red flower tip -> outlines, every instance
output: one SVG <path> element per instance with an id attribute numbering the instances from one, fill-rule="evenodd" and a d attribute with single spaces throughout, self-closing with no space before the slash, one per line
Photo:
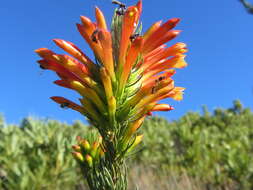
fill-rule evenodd
<path id="1" fill-rule="evenodd" d="M 38 48 L 40 49 L 36 49 L 35 51 L 39 56 L 43 58 L 47 58 L 51 56 L 53 54 L 54 54 L 52 51 L 46 48 Z"/>
<path id="2" fill-rule="evenodd" d="M 142 11 L 142 0 L 139 0 L 137 4 L 136 5 L 137 8 L 140 14 Z"/>
<path id="3" fill-rule="evenodd" d="M 34 50 L 38 55 L 41 51 L 48 49 L 46 48 L 41 48 Z"/>
<path id="4" fill-rule="evenodd" d="M 57 103 L 60 104 L 61 108 L 70 108 L 77 111 L 82 112 L 83 110 L 83 108 L 77 104 L 65 98 L 57 96 L 54 96 L 49 98 L 51 99 Z"/>
<path id="5" fill-rule="evenodd" d="M 148 116 L 152 116 L 153 114 L 150 110 L 146 115 Z"/>
<path id="6" fill-rule="evenodd" d="M 172 22 L 170 23 L 174 23 L 172 24 L 177 25 L 180 21 L 182 19 L 178 18 L 173 18 L 169 20 Z"/>
<path id="7" fill-rule="evenodd" d="M 169 111 L 174 110 L 174 107 L 171 106 L 167 104 L 156 104 L 152 109 L 151 111 Z"/>
<path id="8" fill-rule="evenodd" d="M 54 42 L 57 44 L 62 44 L 61 40 L 62 41 L 61 39 L 53 39 L 53 43 Z"/>
<path id="9" fill-rule="evenodd" d="M 80 16 L 81 21 L 84 26 L 90 26 L 91 23 L 92 25 L 92 21 L 88 18 L 84 16 Z"/>
<path id="10" fill-rule="evenodd" d="M 97 23 L 96 23 L 98 28 L 105 29 L 107 29 L 107 26 L 106 21 L 102 12 L 98 7 L 95 7 L 95 12 Z"/>
<path id="11" fill-rule="evenodd" d="M 70 85 L 69 83 L 64 80 L 57 80 L 53 82 L 55 83 L 54 84 L 58 85 L 59 86 L 71 89 L 73 89 Z"/>

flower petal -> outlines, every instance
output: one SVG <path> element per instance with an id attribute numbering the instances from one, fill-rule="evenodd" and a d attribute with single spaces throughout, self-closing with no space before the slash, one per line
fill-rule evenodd
<path id="1" fill-rule="evenodd" d="M 170 30 L 160 37 L 156 36 L 158 37 L 152 41 L 151 40 L 148 44 L 147 41 L 144 45 L 143 49 L 143 53 L 145 54 L 155 49 L 161 45 L 173 39 L 179 35 L 181 31 L 179 30 Z"/>
<path id="2" fill-rule="evenodd" d="M 161 25 L 162 21 L 157 21 L 159 22 L 154 23 L 145 33 L 143 36 L 145 41 L 147 41 L 148 38 L 154 33 L 158 30 Z"/>
<path id="3" fill-rule="evenodd" d="M 107 30 L 107 26 L 106 21 L 102 12 L 97 6 L 95 9 L 95 11 L 97 23 L 98 28 Z"/>
<path id="4" fill-rule="evenodd" d="M 123 20 L 121 31 L 120 49 L 119 56 L 119 63 L 118 68 L 119 66 L 119 72 L 121 72 L 125 63 L 126 55 L 128 47 L 130 43 L 130 37 L 133 33 L 135 29 L 137 26 L 138 19 L 140 14 L 138 8 L 135 6 L 130 6 L 132 7 L 128 7 L 124 15 Z"/>
<path id="5" fill-rule="evenodd" d="M 146 47 L 150 46 L 148 45 L 160 38 L 164 36 L 168 31 L 172 29 L 177 25 L 180 20 L 179 18 L 173 18 L 171 19 L 166 22 L 161 26 L 154 32 L 145 40 L 145 47 Z"/>
<path id="6" fill-rule="evenodd" d="M 174 109 L 173 107 L 167 104 L 156 104 L 152 109 L 151 111 L 153 112 L 154 111 L 170 111 Z"/>
<path id="7" fill-rule="evenodd" d="M 54 96 L 50 98 L 52 99 L 52 100 L 61 105 L 61 107 L 65 108 L 64 107 L 70 108 L 81 113 L 83 112 L 83 108 L 79 105 L 65 98 L 57 96 Z"/>
<path id="8" fill-rule="evenodd" d="M 72 43 L 64 40 L 58 39 L 54 39 L 53 41 L 55 42 L 57 46 L 58 46 L 74 57 L 81 62 L 86 65 L 89 69 L 89 70 L 93 70 L 95 66 L 94 65 L 94 64 L 81 50 Z"/>
<path id="9" fill-rule="evenodd" d="M 141 50 L 143 43 L 143 38 L 141 37 L 137 37 L 133 42 L 130 47 L 126 58 L 126 62 L 123 68 L 123 71 L 120 79 L 119 88 L 120 89 L 122 90 L 124 87 L 130 74 L 130 72 L 133 66 L 135 65 L 135 61 L 136 61 L 139 54 Z"/>
<path id="10" fill-rule="evenodd" d="M 114 81 L 116 80 L 115 76 L 114 67 L 113 53 L 112 48 L 112 41 L 110 32 L 106 30 L 99 30 L 98 35 L 98 40 L 100 41 L 103 53 L 103 61 L 101 62 L 104 66 L 108 72 L 113 82 Z"/>

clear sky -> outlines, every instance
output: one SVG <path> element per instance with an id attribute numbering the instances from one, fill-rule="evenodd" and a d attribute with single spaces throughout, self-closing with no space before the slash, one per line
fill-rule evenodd
<path id="1" fill-rule="evenodd" d="M 253 108 L 253 19 L 253 15 L 248 14 L 238 0 L 214 0 L 210 1 L 194 0 L 143 0 L 143 13 L 141 18 L 145 30 L 153 23 L 159 20 L 165 21 L 173 17 L 178 17 L 183 20 L 176 28 L 184 31 L 174 40 L 170 44 L 177 42 L 184 42 L 188 44 L 189 51 L 186 59 L 189 64 L 187 68 L 178 71 L 174 78 L 176 85 L 186 87 L 184 101 L 178 102 L 168 101 L 177 108 L 171 112 L 159 114 L 170 119 L 176 119 L 188 111 L 200 111 L 202 105 L 207 105 L 211 110 L 217 107 L 230 107 L 234 99 L 240 99 L 245 106 Z M 0 43 L 0 58 L 1 62 L 0 77 L 1 90 L 0 97 L 0 110 L 4 115 L 8 123 L 16 123 L 28 115 L 57 119 L 71 123 L 73 120 L 82 119 L 81 115 L 71 110 L 63 110 L 48 97 L 58 95 L 74 100 L 79 96 L 70 90 L 56 86 L 52 82 L 57 79 L 56 75 L 50 71 L 42 71 L 36 62 L 39 58 L 33 51 L 41 47 L 46 47 L 58 52 L 62 52 L 50 39 L 61 38 L 76 43 L 86 54 L 93 56 L 85 42 L 79 34 L 74 24 L 79 22 L 79 16 L 84 15 L 94 19 L 94 9 L 95 5 L 99 6 L 105 14 L 109 21 L 115 6 L 111 4 L 109 0 L 49 0 L 37 1 L 33 0 L 19 1 L 10 0 L 1 2 L 0 9 Z M 130 5 L 136 2 L 135 0 L 123 1 L 125 4 Z"/>

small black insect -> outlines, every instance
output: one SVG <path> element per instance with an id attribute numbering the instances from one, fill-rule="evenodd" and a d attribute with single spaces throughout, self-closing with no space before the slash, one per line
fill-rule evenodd
<path id="1" fill-rule="evenodd" d="M 126 5 L 116 0 L 113 0 L 112 3 L 118 5 L 119 5 L 119 7 L 116 12 L 117 15 L 121 16 L 125 14 L 126 10 Z"/>
<path id="2" fill-rule="evenodd" d="M 116 12 L 117 15 L 121 16 L 125 14 L 125 10 L 120 8 L 116 11 Z"/>
<path id="3" fill-rule="evenodd" d="M 158 81 L 161 81 L 165 79 L 165 76 L 162 76 L 158 78 Z"/>
<path id="4" fill-rule="evenodd" d="M 65 102 L 59 105 L 61 106 L 59 107 L 64 108 L 68 108 L 69 105 L 71 105 L 67 102 Z"/>
<path id="5" fill-rule="evenodd" d="M 167 77 L 163 76 L 160 76 L 159 78 L 155 80 L 155 85 L 152 87 L 151 92 L 153 95 L 157 90 L 157 88 L 161 81 L 165 79 Z"/>
<path id="6" fill-rule="evenodd" d="M 112 3 L 118 5 L 119 5 L 120 8 L 126 8 L 126 5 L 120 2 L 121 1 L 113 0 Z"/>
<path id="7" fill-rule="evenodd" d="M 44 66 L 40 65 L 39 67 L 42 69 L 46 69 Z"/>
<path id="8" fill-rule="evenodd" d="M 165 79 L 165 76 L 160 76 L 159 78 L 155 80 L 156 85 L 160 84 L 158 83 Z"/>
<path id="9" fill-rule="evenodd" d="M 153 95 L 156 91 L 156 86 L 153 86 L 151 90 L 151 92 Z"/>
<path id="10" fill-rule="evenodd" d="M 134 33 L 136 34 L 132 34 L 130 37 L 130 40 L 133 41 L 138 37 L 141 35 L 138 33 Z"/>
<path id="11" fill-rule="evenodd" d="M 97 39 L 98 29 L 97 29 L 92 33 L 91 37 L 92 41 L 96 43 L 98 42 Z"/>

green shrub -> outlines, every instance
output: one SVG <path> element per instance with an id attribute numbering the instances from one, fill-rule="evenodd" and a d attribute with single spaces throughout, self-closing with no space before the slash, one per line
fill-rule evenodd
<path id="1" fill-rule="evenodd" d="M 137 165 L 141 166 L 145 166 L 160 174 L 178 177 L 186 173 L 191 179 L 200 181 L 206 189 L 224 189 L 225 187 L 231 189 L 253 189 L 253 159 L 252 155 L 253 151 L 253 113 L 248 109 L 243 108 L 239 101 L 235 101 L 233 107 L 229 109 L 215 109 L 212 115 L 204 106 L 202 114 L 191 112 L 175 121 L 168 121 L 159 117 L 152 117 L 146 120 L 141 130 L 144 132 L 144 144 L 137 154 L 128 162 L 133 168 Z M 38 120 L 31 118 L 24 119 L 19 126 L 5 124 L 4 119 L 0 118 L 0 189 L 13 190 L 38 190 L 43 189 L 47 190 L 68 189 L 84 189 L 85 184 L 81 184 L 82 178 L 75 161 L 70 154 L 71 149 L 71 145 L 75 144 L 76 136 L 87 137 L 91 130 L 95 131 L 91 127 L 85 126 L 79 122 L 69 125 L 55 121 L 49 120 Z"/>
<path id="2" fill-rule="evenodd" d="M 177 121 L 170 122 L 161 118 L 152 118 L 146 121 L 143 127 L 145 136 L 144 141 L 145 145 L 141 154 L 136 155 L 138 163 L 144 163 L 147 165 L 151 165 L 155 168 L 162 167 L 165 171 L 175 173 L 179 175 L 186 171 L 189 176 L 199 179 L 208 186 L 213 188 L 231 186 L 235 189 L 253 189 L 253 141 L 251 140 L 253 136 L 253 113 L 248 109 L 243 109 L 239 101 L 235 101 L 233 107 L 229 109 L 216 109 L 212 115 L 204 108 L 204 114 L 194 113 L 188 113 Z"/>
<path id="3" fill-rule="evenodd" d="M 84 136 L 89 128 L 78 122 L 74 123 L 72 126 L 54 121 L 49 121 L 37 120 L 30 118 L 28 118 L 23 120 L 20 126 L 9 125 L 8 127 L 0 127 L 0 168 L 2 175 L 2 187 L 6 189 L 34 190 L 45 189 L 70 189 L 76 185 L 81 176 L 78 176 L 75 170 L 77 169 L 75 160 L 70 155 L 71 145 L 75 143 L 76 136 L 80 135 Z"/>

